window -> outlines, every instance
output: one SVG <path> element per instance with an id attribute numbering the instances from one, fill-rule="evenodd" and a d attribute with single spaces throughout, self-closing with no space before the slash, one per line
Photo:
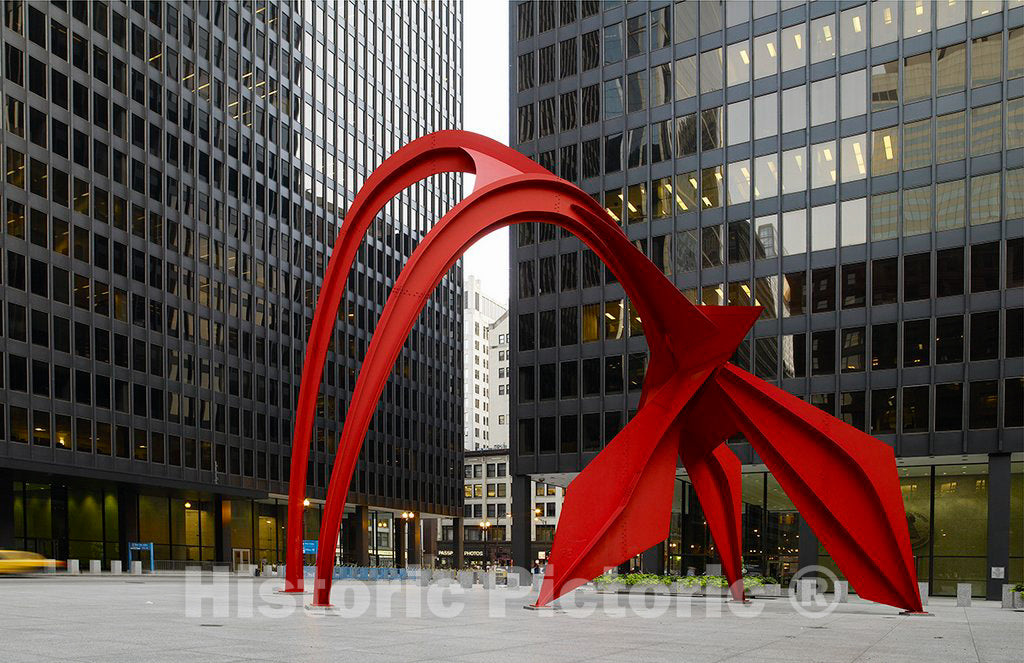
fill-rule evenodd
<path id="1" fill-rule="evenodd" d="M 937 384 L 935 388 L 935 431 L 962 430 L 963 397 L 961 384 L 957 383 Z"/>
<path id="2" fill-rule="evenodd" d="M 896 402 L 896 389 L 876 389 L 871 391 L 871 428 L 870 433 L 874 435 L 883 434 L 891 434 L 896 432 L 897 415 Z"/>
<path id="3" fill-rule="evenodd" d="M 892 107 L 899 103 L 898 82 L 898 61 L 892 61 L 873 66 L 871 70 L 871 88 L 872 110 L 877 111 Z"/>
<path id="4" fill-rule="evenodd" d="M 872 325 L 872 360 L 871 364 L 873 370 L 884 370 L 896 368 L 897 356 L 897 326 L 895 322 Z"/>
<path id="5" fill-rule="evenodd" d="M 903 367 L 924 366 L 930 364 L 930 319 L 904 321 Z"/>
<path id="6" fill-rule="evenodd" d="M 999 311 L 988 311 L 985 312 L 970 313 L 970 361 L 979 361 L 999 358 Z"/>
<path id="7" fill-rule="evenodd" d="M 902 406 L 903 418 L 902 429 L 903 433 L 927 432 L 930 424 L 929 407 L 929 386 L 923 385 L 921 386 L 904 387 L 902 391 Z"/>
<path id="8" fill-rule="evenodd" d="M 841 369 L 842 373 L 861 372 L 865 370 L 866 336 L 864 327 L 842 329 L 841 362 Z"/>
<path id="9" fill-rule="evenodd" d="M 970 381 L 968 406 L 969 416 L 969 429 L 978 429 L 993 428 L 997 427 L 998 403 L 998 381 L 994 380 Z"/>
<path id="10" fill-rule="evenodd" d="M 963 362 L 964 330 L 963 316 L 957 315 L 936 318 L 936 345 L 935 349 L 936 363 L 942 364 Z"/>
<path id="11" fill-rule="evenodd" d="M 904 301 L 911 301 L 927 299 L 930 297 L 931 253 L 922 253 L 904 256 L 904 278 L 903 285 Z"/>
<path id="12" fill-rule="evenodd" d="M 958 92 L 965 90 L 967 53 L 965 42 L 936 49 L 936 95 L 943 95 Z"/>
<path id="13" fill-rule="evenodd" d="M 997 33 L 972 40 L 971 49 L 971 87 L 975 88 L 986 85 L 999 82 L 1001 78 L 1002 48 L 1002 32 Z"/>
<path id="14" fill-rule="evenodd" d="M 897 302 L 898 280 L 898 268 L 897 257 L 872 261 L 872 305 L 890 304 Z"/>

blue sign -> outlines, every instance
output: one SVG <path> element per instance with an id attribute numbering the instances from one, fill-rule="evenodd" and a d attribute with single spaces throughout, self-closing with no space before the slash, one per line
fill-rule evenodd
<path id="1" fill-rule="evenodd" d="M 149 551 L 150 570 L 152 574 L 155 570 L 154 551 L 152 542 L 145 543 L 139 542 L 128 542 L 129 554 L 129 562 L 132 562 L 132 552 L 137 551 L 141 552 L 144 551 Z"/>
<path id="2" fill-rule="evenodd" d="M 308 554 L 313 555 L 317 554 L 318 550 L 318 540 L 303 540 L 303 554 Z"/>

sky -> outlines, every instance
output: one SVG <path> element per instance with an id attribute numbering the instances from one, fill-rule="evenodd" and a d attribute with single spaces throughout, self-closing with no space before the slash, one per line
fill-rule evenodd
<path id="1" fill-rule="evenodd" d="M 488 136 L 504 144 L 508 144 L 508 4 L 503 0 L 466 0 L 462 5 L 464 16 L 464 129 Z M 509 270 L 508 261 L 508 229 L 500 229 L 481 239 L 465 253 L 464 273 L 480 278 L 483 292 L 498 302 L 507 303 Z M 465 188 L 466 195 L 472 191 L 473 176 L 467 176 Z"/>

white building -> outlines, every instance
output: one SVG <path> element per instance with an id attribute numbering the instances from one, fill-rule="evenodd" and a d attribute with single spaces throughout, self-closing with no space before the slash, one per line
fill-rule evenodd
<path id="1" fill-rule="evenodd" d="M 491 433 L 492 419 L 490 411 L 491 381 L 490 360 L 490 331 L 493 324 L 506 315 L 506 307 L 482 293 L 479 279 L 467 274 L 464 285 L 464 437 L 464 449 L 469 450 L 492 448 Z M 506 395 L 504 414 L 507 428 L 508 407 Z M 506 431 L 503 437 L 505 447 L 508 439 Z M 507 321 L 504 341 L 507 346 Z M 505 390 L 507 394 L 507 378 Z M 505 355 L 507 362 L 507 347 Z"/>
<path id="2" fill-rule="evenodd" d="M 507 311 L 490 326 L 488 336 L 490 342 L 489 359 L 489 416 L 490 426 L 488 431 L 489 439 L 489 448 L 507 449 L 509 445 L 509 385 L 510 381 L 509 368 L 509 317 Z"/>
<path id="3" fill-rule="evenodd" d="M 511 478 L 507 449 L 495 449 L 467 450 L 464 463 L 464 504 L 463 517 L 458 524 L 452 519 L 442 519 L 438 537 L 439 566 L 477 567 L 509 564 L 511 557 Z M 565 490 L 553 484 L 531 481 L 530 491 L 533 509 L 531 515 L 531 559 L 543 563 L 551 549 L 554 533 L 561 511 Z M 461 527 L 464 548 L 462 560 L 454 560 L 456 527 Z"/>

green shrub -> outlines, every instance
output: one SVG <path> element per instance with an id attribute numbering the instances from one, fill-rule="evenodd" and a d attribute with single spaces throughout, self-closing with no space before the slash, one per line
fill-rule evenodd
<path id="1" fill-rule="evenodd" d="M 687 588 L 694 587 L 705 588 L 709 587 L 728 588 L 728 580 L 723 576 L 706 575 L 696 576 L 684 576 L 662 575 L 646 573 L 635 573 L 612 575 L 606 573 L 594 579 L 594 583 L 599 587 L 606 587 L 614 583 L 618 583 L 625 586 L 652 586 L 663 585 L 670 586 L 677 583 Z M 745 576 L 743 580 L 745 589 L 772 584 L 778 584 L 778 579 L 768 576 Z"/>
<path id="2" fill-rule="evenodd" d="M 1013 587 L 1013 591 L 1019 593 L 1024 593 L 1024 583 L 1018 583 Z"/>

